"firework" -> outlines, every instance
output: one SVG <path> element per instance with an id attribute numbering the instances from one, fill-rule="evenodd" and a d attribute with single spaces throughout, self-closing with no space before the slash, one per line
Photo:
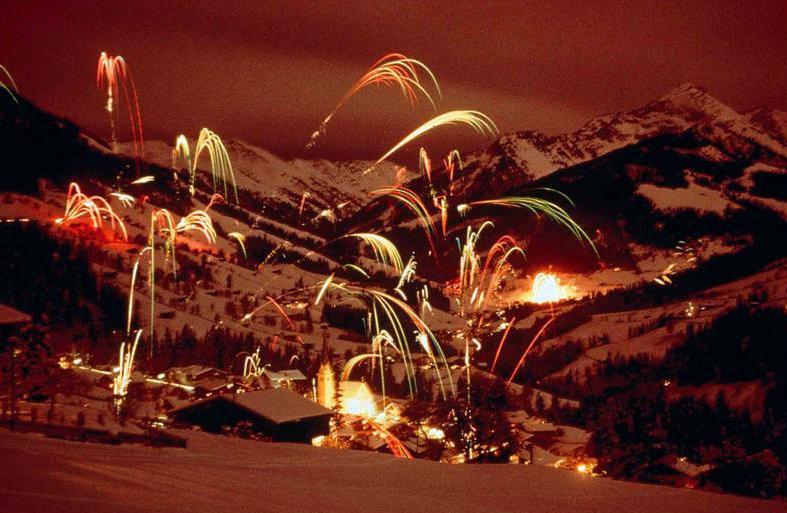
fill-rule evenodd
<path id="1" fill-rule="evenodd" d="M 546 321 L 535 335 L 526 348 L 517 364 L 511 374 L 506 383 L 510 385 L 519 370 L 525 361 L 528 354 L 536 342 L 544 332 L 547 328 L 557 317 L 552 316 Z"/>
<path id="2" fill-rule="evenodd" d="M 431 162 L 425 149 L 422 147 L 419 151 L 419 169 L 422 175 L 426 176 L 428 182 L 431 186 L 432 181 L 432 177 L 431 172 L 432 171 Z"/>
<path id="3" fill-rule="evenodd" d="M 313 147 L 320 136 L 325 134 L 329 122 L 336 113 L 347 101 L 364 88 L 371 85 L 398 86 L 403 94 L 414 107 L 417 102 L 419 92 L 435 107 L 432 97 L 422 84 L 418 72 L 422 71 L 433 83 L 438 96 L 440 95 L 440 89 L 434 76 L 427 66 L 421 62 L 398 53 L 392 53 L 384 56 L 374 63 L 366 73 L 360 77 L 344 95 L 336 106 L 326 117 L 315 132 L 311 136 L 306 146 L 307 149 Z"/>
<path id="4" fill-rule="evenodd" d="M 448 176 L 449 183 L 453 182 L 457 165 L 461 172 L 463 168 L 460 154 L 459 154 L 458 150 L 452 150 L 449 154 L 443 161 L 444 167 Z"/>
<path id="5" fill-rule="evenodd" d="M 261 365 L 260 350 L 258 346 L 255 352 L 248 356 L 244 359 L 243 374 L 243 378 L 256 377 L 261 376 L 268 365 Z"/>
<path id="6" fill-rule="evenodd" d="M 137 162 L 137 171 L 139 171 L 139 161 L 144 155 L 144 142 L 138 96 L 134 82 L 125 60 L 120 56 L 111 56 L 102 51 L 98 59 L 97 76 L 97 87 L 100 89 L 105 86 L 107 95 L 106 108 L 109 117 L 110 127 L 110 142 L 113 152 L 116 147 L 116 124 L 114 103 L 122 90 L 129 118 L 132 137 L 133 155 Z"/>
<path id="7" fill-rule="evenodd" d="M 122 235 L 124 240 L 128 240 L 127 232 L 124 224 L 122 220 L 114 211 L 107 200 L 100 196 L 88 196 L 82 193 L 78 183 L 72 182 L 69 186 L 67 193 L 67 199 L 63 217 L 55 219 L 55 223 L 65 225 L 73 223 L 82 218 L 89 218 L 92 225 L 95 229 L 103 227 L 104 219 L 108 219 L 112 230 L 119 230 Z"/>
<path id="8" fill-rule="evenodd" d="M 383 265 L 389 265 L 395 268 L 398 273 L 402 273 L 404 269 L 402 260 L 398 250 L 394 244 L 389 240 L 381 235 L 369 233 L 354 233 L 340 237 L 339 239 L 352 237 L 357 238 L 370 246 L 373 250 L 376 261 Z"/>
<path id="9" fill-rule="evenodd" d="M 173 173 L 173 178 L 177 181 L 178 172 L 183 169 L 186 169 L 190 174 L 191 168 L 191 159 L 189 143 L 187 138 L 182 134 L 177 136 L 171 158 L 171 166 Z"/>
<path id="10" fill-rule="evenodd" d="M 371 192 L 374 195 L 384 195 L 392 197 L 403 204 L 414 214 L 421 224 L 433 255 L 436 260 L 438 259 L 438 253 L 435 246 L 434 240 L 434 236 L 436 232 L 432 219 L 427 207 L 417 194 L 408 188 L 401 186 L 396 186 L 392 187 L 384 187 Z"/>
<path id="11" fill-rule="evenodd" d="M 566 299 L 570 296 L 568 287 L 561 285 L 559 280 L 555 275 L 547 273 L 539 273 L 534 277 L 531 292 L 531 301 L 535 303 L 554 303 Z"/>
<path id="12" fill-rule="evenodd" d="M 127 393 L 132 374 L 136 351 L 140 338 L 142 330 L 137 330 L 133 343 L 127 342 L 122 342 L 119 350 L 118 367 L 117 373 L 113 380 L 113 392 L 116 397 L 125 397 Z"/>
<path id="13" fill-rule="evenodd" d="M 299 207 L 299 218 L 301 217 L 305 206 L 306 199 L 312 195 L 309 191 L 305 191 L 302 196 Z"/>
<path id="14" fill-rule="evenodd" d="M 223 204 L 227 202 L 225 200 L 224 198 L 221 194 L 215 193 L 213 194 L 212 194 L 206 207 L 205 206 L 205 211 L 207 211 L 215 205 L 219 204 Z"/>
<path id="15" fill-rule="evenodd" d="M 323 283 L 318 293 L 314 302 L 314 305 L 318 305 L 333 280 L 334 274 L 332 273 Z"/>
<path id="16" fill-rule="evenodd" d="M 354 368 L 360 363 L 366 360 L 370 359 L 374 359 L 381 358 L 380 354 L 372 353 L 365 353 L 351 358 L 346 362 L 344 366 L 341 374 L 340 381 L 348 381 L 351 373 Z"/>
<path id="17" fill-rule="evenodd" d="M 133 196 L 123 193 L 117 192 L 113 192 L 109 195 L 115 198 L 125 207 L 130 208 L 134 205 L 136 200 Z"/>
<path id="18" fill-rule="evenodd" d="M 490 373 L 494 374 L 494 371 L 501 352 L 503 346 L 506 340 L 511 329 L 516 323 L 516 317 L 513 317 L 509 322 L 502 336 L 494 357 L 492 365 L 490 369 Z"/>
<path id="19" fill-rule="evenodd" d="M 481 135 L 487 134 L 492 137 L 498 134 L 498 129 L 492 120 L 487 116 L 481 112 L 468 110 L 455 110 L 437 116 L 418 127 L 406 136 L 384 154 L 368 169 L 363 174 L 368 174 L 372 168 L 393 154 L 401 148 L 425 133 L 437 127 L 442 126 L 458 124 L 466 124 Z"/>
<path id="20" fill-rule="evenodd" d="M 155 177 L 150 175 L 146 175 L 146 176 L 141 177 L 131 182 L 130 185 L 140 185 L 150 183 L 154 181 Z"/>
<path id="21" fill-rule="evenodd" d="M 407 300 L 406 296 L 402 289 L 405 285 L 411 281 L 415 276 L 417 263 L 415 260 L 414 256 L 411 256 L 401 272 L 399 280 L 394 290 L 396 292 L 401 296 L 403 300 Z"/>
<path id="22" fill-rule="evenodd" d="M 407 303 L 382 291 L 367 289 L 348 284 L 342 284 L 334 282 L 330 284 L 330 288 L 346 294 L 368 307 L 370 314 L 370 327 L 375 334 L 383 332 L 382 323 L 386 323 L 390 328 L 389 338 L 391 343 L 402 357 L 410 395 L 413 396 L 417 390 L 417 384 L 414 378 L 415 374 L 410 345 L 401 320 L 397 312 L 403 313 L 415 327 L 417 332 L 416 339 L 421 341 L 424 336 L 428 340 L 431 347 L 435 366 L 435 372 L 443 399 L 447 397 L 441 369 L 437 364 L 439 359 L 447 376 L 450 394 L 455 393 L 449 366 L 439 343 L 427 325 L 412 309 Z"/>
<path id="23" fill-rule="evenodd" d="M 477 206 L 488 205 L 511 208 L 523 208 L 538 216 L 542 214 L 568 231 L 581 242 L 588 244 L 598 257 L 598 252 L 593 242 L 588 235 L 573 219 L 564 208 L 551 201 L 535 197 L 507 197 L 490 200 L 482 200 L 460 205 L 456 208 L 461 215 L 466 215 L 471 208 Z M 567 197 L 556 191 L 551 191 L 557 193 L 564 197 Z"/>
<path id="24" fill-rule="evenodd" d="M 195 190 L 196 174 L 200 157 L 203 152 L 207 152 L 210 160 L 214 193 L 219 186 L 223 186 L 224 198 L 228 198 L 228 179 L 231 183 L 235 198 L 235 202 L 238 203 L 238 196 L 234 173 L 226 148 L 218 135 L 207 128 L 203 128 L 199 133 L 192 159 L 188 149 L 188 143 L 184 136 L 179 136 L 176 141 L 175 152 L 185 157 L 186 162 L 191 162 L 189 191 L 193 197 Z"/>
<path id="25" fill-rule="evenodd" d="M 369 274 L 363 269 L 357 265 L 353 264 L 344 264 L 343 267 L 349 269 L 353 270 L 357 272 L 367 279 L 369 278 Z"/>
<path id="26" fill-rule="evenodd" d="M 176 233 L 184 233 L 190 231 L 196 231 L 202 234 L 210 244 L 215 244 L 217 235 L 212 223 L 211 219 L 205 210 L 196 210 L 182 218 L 175 227 Z"/>
<path id="27" fill-rule="evenodd" d="M 18 89 L 16 84 L 12 76 L 8 70 L 4 66 L 0 65 L 0 76 L 4 75 L 7 79 L 7 83 L 1 80 L 0 81 L 0 89 L 4 90 L 12 99 L 15 103 L 19 103 L 17 97 L 16 99 L 16 94 L 18 94 Z"/>
<path id="28" fill-rule="evenodd" d="M 245 242 L 245 235 L 238 232 L 231 232 L 227 234 L 227 238 L 232 238 L 237 241 L 241 249 L 245 260 L 247 256 L 244 240 Z"/>

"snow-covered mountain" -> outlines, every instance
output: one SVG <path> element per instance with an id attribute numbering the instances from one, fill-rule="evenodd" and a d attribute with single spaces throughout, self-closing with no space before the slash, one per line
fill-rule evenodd
<path id="1" fill-rule="evenodd" d="M 238 139 L 229 139 L 224 142 L 233 167 L 238 187 L 243 188 L 267 197 L 298 204 L 304 192 L 309 192 L 309 204 L 315 203 L 322 208 L 334 207 L 345 202 L 350 202 L 343 210 L 347 212 L 356 210 L 368 201 L 370 192 L 380 187 L 394 183 L 397 169 L 393 164 L 383 163 L 377 166 L 368 175 L 361 174 L 373 163 L 368 161 L 351 161 L 337 162 L 325 160 L 284 160 L 268 151 Z M 164 167 L 171 166 L 172 143 L 148 140 L 145 144 L 145 160 Z M 200 157 L 199 167 L 201 171 L 208 172 L 210 164 L 209 157 L 206 153 Z M 131 153 L 129 144 L 123 144 L 119 150 L 127 155 Z"/>
<path id="2" fill-rule="evenodd" d="M 540 179 L 556 171 L 590 161 L 625 147 L 662 134 L 679 134 L 692 130 L 713 141 L 728 155 L 750 152 L 752 146 L 757 146 L 776 158 L 787 159 L 787 145 L 784 140 L 787 129 L 787 116 L 784 112 L 764 109 L 745 114 L 739 114 L 700 88 L 690 84 L 683 84 L 665 96 L 636 109 L 594 118 L 575 131 L 551 137 L 536 131 L 523 131 L 505 134 L 487 148 L 467 155 L 467 170 L 456 191 L 469 197 L 481 195 L 493 196 L 513 187 Z M 494 173 L 494 180 L 484 174 Z"/>

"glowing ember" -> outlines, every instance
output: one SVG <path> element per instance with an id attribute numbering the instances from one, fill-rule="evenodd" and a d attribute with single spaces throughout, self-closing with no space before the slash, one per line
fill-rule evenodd
<path id="1" fill-rule="evenodd" d="M 534 278 L 531 290 L 530 301 L 537 303 L 553 303 L 570 298 L 570 292 L 569 287 L 560 284 L 559 280 L 555 275 L 546 273 L 538 273 Z"/>

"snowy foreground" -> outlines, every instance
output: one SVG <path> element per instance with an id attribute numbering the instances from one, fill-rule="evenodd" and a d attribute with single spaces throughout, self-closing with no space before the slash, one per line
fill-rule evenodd
<path id="1" fill-rule="evenodd" d="M 243 441 L 191 432 L 189 449 L 155 449 L 131 445 L 113 446 L 52 440 L 35 435 L 12 434 L 0 429 L 0 510 L 7 512 L 129 512 L 133 511 L 178 512 L 361 512 L 368 513 L 392 511 L 421 512 L 605 512 L 624 510 L 640 513 L 654 512 L 709 513 L 755 511 L 759 513 L 787 511 L 785 503 L 761 501 L 732 496 L 615 481 L 545 467 L 505 465 L 448 465 L 422 461 L 407 461 L 367 452 L 330 450 L 306 446 Z"/>

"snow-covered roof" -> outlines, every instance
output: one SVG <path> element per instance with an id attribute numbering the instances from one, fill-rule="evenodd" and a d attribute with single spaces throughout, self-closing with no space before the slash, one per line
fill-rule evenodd
<path id="1" fill-rule="evenodd" d="M 307 380 L 306 376 L 298 369 L 293 369 L 277 371 L 271 371 L 266 369 L 265 374 L 270 380 L 275 381 L 286 381 Z"/>
<path id="2" fill-rule="evenodd" d="M 300 419 L 330 415 L 331 411 L 305 398 L 298 394 L 282 388 L 273 388 L 269 389 L 249 392 L 241 394 L 224 394 L 220 398 L 233 402 L 250 411 L 276 423 L 282 423 L 296 421 Z"/>
<path id="3" fill-rule="evenodd" d="M 0 325 L 13 325 L 22 324 L 30 322 L 31 318 L 27 315 L 6 305 L 0 304 Z"/>

